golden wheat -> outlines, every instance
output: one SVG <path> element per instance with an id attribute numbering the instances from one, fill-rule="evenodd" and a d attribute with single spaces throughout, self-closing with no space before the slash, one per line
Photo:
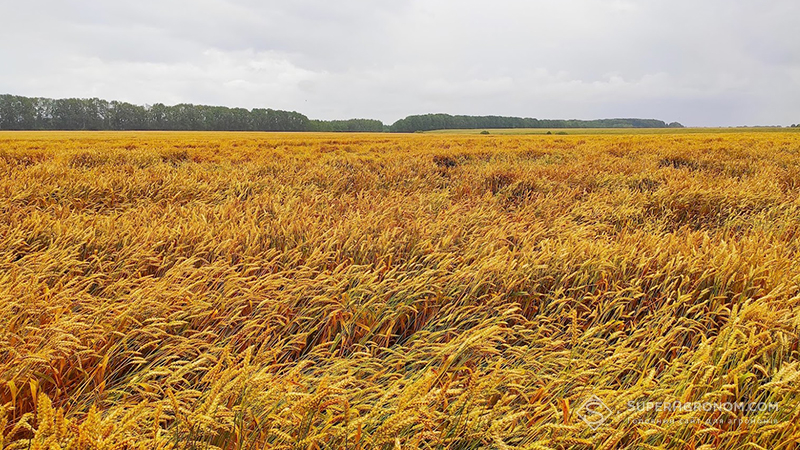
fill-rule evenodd
<path id="1" fill-rule="evenodd" d="M 0 449 L 25 449 L 498 448 L 797 448 L 800 438 L 800 352 L 800 133 L 765 133 L 584 136 L 496 136 L 209 133 L 0 133 Z M 770 402 L 778 408 L 755 412 L 629 409 L 640 402 Z M 580 419 L 584 400 L 594 393 L 612 412 L 595 431 Z"/>

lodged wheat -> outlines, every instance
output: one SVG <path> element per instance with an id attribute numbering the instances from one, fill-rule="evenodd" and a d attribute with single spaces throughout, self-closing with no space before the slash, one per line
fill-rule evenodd
<path id="1" fill-rule="evenodd" d="M 43 448 L 51 449 L 474 448 L 796 448 L 800 444 L 798 342 L 800 304 L 800 134 L 789 132 L 591 136 L 496 136 L 209 133 L 0 133 L 0 449 Z M 647 402 L 769 403 L 777 407 L 755 411 L 662 410 L 629 408 Z M 609 410 L 595 430 L 580 419 L 582 404 L 594 393 Z"/>

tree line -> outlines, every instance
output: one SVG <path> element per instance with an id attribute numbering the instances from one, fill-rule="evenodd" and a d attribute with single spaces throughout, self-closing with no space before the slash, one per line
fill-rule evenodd
<path id="1" fill-rule="evenodd" d="M 308 131 L 323 132 L 382 132 L 389 131 L 389 127 L 385 126 L 381 121 L 372 119 L 351 119 L 347 120 L 332 120 L 328 121 L 318 120 L 311 120 L 308 127 Z"/>
<path id="2" fill-rule="evenodd" d="M 298 112 L 258 108 L 250 109 L 187 104 L 168 106 L 160 103 L 142 106 L 124 102 L 103 100 L 98 98 L 82 99 L 75 98 L 65 99 L 34 98 L 0 94 L 0 130 L 174 130 L 197 131 L 299 131 L 322 132 L 413 132 L 443 129 L 518 128 L 652 128 L 683 127 L 677 122 L 667 124 L 662 120 L 644 119 L 556 120 L 497 116 L 474 116 L 439 114 L 413 115 L 397 121 L 389 127 L 378 120 L 367 119 L 333 120 L 312 120 Z"/>
<path id="3" fill-rule="evenodd" d="M 574 120 L 540 119 L 530 118 L 495 116 L 473 116 L 440 114 L 411 115 L 394 123 L 390 128 L 393 132 L 405 132 L 428 131 L 442 129 L 469 129 L 492 128 L 683 128 L 679 122 L 668 123 L 654 119 L 638 119 L 632 118 L 620 119 Z"/>
<path id="4" fill-rule="evenodd" d="M 0 95 L 0 129 L 5 130 L 175 130 L 208 131 L 332 131 L 355 132 L 384 132 L 384 124 L 377 120 L 361 119 L 328 121 L 312 120 L 298 112 L 256 108 L 251 110 L 240 108 L 186 104 L 168 106 L 159 103 L 143 106 L 122 102 L 97 99 L 61 99 L 35 98 L 7 95 Z"/>

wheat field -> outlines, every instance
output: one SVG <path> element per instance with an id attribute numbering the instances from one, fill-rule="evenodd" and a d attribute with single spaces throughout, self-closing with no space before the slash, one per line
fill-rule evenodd
<path id="1" fill-rule="evenodd" d="M 794 449 L 800 446 L 800 133 L 705 133 L 658 135 L 515 136 L 204 133 L 5 133 L 0 133 L 0 449 L 555 449 L 580 448 Z M 630 407 L 658 403 L 769 403 L 770 408 L 746 411 Z M 585 406 L 593 394 L 607 409 Z"/>

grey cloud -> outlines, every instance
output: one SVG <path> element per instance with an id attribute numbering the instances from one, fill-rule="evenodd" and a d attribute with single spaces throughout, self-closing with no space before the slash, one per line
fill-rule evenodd
<path id="1" fill-rule="evenodd" d="M 97 96 L 140 103 L 185 102 L 291 109 L 319 118 L 374 117 L 390 122 L 408 114 L 431 112 L 519 115 L 546 118 L 652 117 L 694 125 L 785 124 L 800 122 L 800 46 L 793 22 L 800 14 L 800 4 L 792 0 L 743 1 L 589 0 L 496 0 L 336 1 L 174 0 L 123 2 L 33 0 L 0 3 L 4 25 L 0 30 L 0 92 L 50 97 Z"/>

